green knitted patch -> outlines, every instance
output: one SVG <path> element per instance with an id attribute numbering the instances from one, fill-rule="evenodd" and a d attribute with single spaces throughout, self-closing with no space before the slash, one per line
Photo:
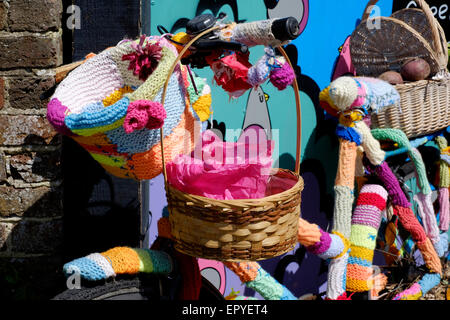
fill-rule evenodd
<path id="1" fill-rule="evenodd" d="M 350 243 L 354 246 L 363 247 L 372 250 L 374 250 L 376 246 L 376 238 L 377 234 L 376 230 L 372 227 L 363 225 L 352 225 L 351 230 Z"/>
<path id="2" fill-rule="evenodd" d="M 139 257 L 140 261 L 140 265 L 139 272 L 150 273 L 152 273 L 154 269 L 152 260 L 148 250 L 144 249 L 134 249 L 137 253 Z"/>

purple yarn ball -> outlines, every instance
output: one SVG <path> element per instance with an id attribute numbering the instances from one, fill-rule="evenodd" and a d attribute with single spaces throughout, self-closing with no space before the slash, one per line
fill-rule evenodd
<path id="1" fill-rule="evenodd" d="M 286 62 L 281 68 L 274 68 L 270 74 L 270 81 L 279 91 L 283 90 L 288 86 L 292 84 L 295 78 L 295 74 L 294 70 L 290 67 L 289 63 Z"/>

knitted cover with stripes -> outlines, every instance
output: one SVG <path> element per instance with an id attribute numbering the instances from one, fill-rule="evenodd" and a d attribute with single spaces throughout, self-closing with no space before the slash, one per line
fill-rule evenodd
<path id="1" fill-rule="evenodd" d="M 412 211 L 411 205 L 401 189 L 397 179 L 385 161 L 385 152 L 381 149 L 380 144 L 374 137 L 366 122 L 367 116 L 370 112 L 375 112 L 385 107 L 398 104 L 398 95 L 393 87 L 380 80 L 355 77 L 342 77 L 333 81 L 330 86 L 322 91 L 320 95 L 321 105 L 324 109 L 339 117 L 339 124 L 337 130 L 337 134 L 340 139 L 340 151 L 338 171 L 335 189 L 335 205 L 334 228 L 345 232 L 346 237 L 350 236 L 351 221 L 351 210 L 353 202 L 353 194 L 355 171 L 360 178 L 364 173 L 364 169 L 380 178 L 391 199 L 395 212 L 403 226 L 412 236 L 424 259 L 426 265 L 431 273 L 422 279 L 420 296 L 439 283 L 442 271 L 442 267 L 437 253 L 430 238 Z M 332 260 L 329 269 L 327 295 L 331 299 L 341 299 L 346 297 L 347 253 L 340 261 L 336 259 Z M 436 222 L 429 213 L 427 220 L 429 235 L 433 238 Z M 357 145 L 362 147 L 364 161 L 357 160 Z"/>

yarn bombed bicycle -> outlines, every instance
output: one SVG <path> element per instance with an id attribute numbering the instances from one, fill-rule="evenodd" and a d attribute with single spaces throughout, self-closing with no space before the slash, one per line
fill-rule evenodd
<path id="1" fill-rule="evenodd" d="M 180 143 L 173 138 L 175 132 L 180 129 L 194 132 L 194 120 L 206 121 L 209 117 L 211 101 L 208 84 L 193 74 L 188 66 L 177 64 L 172 76 L 167 84 L 168 92 L 164 108 L 155 101 L 161 101 L 163 80 L 174 58 L 182 54 L 183 44 L 203 33 L 190 48 L 188 64 L 218 66 L 216 59 L 234 57 L 234 52 L 228 51 L 239 49 L 238 55 L 241 65 L 248 66 L 247 48 L 260 43 L 268 46 L 259 66 L 250 70 L 254 76 L 250 77 L 254 81 L 265 82 L 270 75 L 273 83 L 284 89 L 293 77 L 292 69 L 284 67 L 287 63 L 281 56 L 275 57 L 275 51 L 267 45 L 278 45 L 296 37 L 298 23 L 291 18 L 270 20 L 233 26 L 236 35 L 244 37 L 246 30 L 260 29 L 258 37 L 247 38 L 257 42 L 243 44 L 229 39 L 218 39 L 217 34 L 205 29 L 204 23 L 214 21 L 215 26 L 222 25 L 223 16 L 217 19 L 209 15 L 203 15 L 193 20 L 188 26 L 189 33 L 157 37 L 141 37 L 138 42 L 123 40 L 119 45 L 89 59 L 74 71 L 59 85 L 50 101 L 48 109 L 48 119 L 59 132 L 70 136 L 89 152 L 107 171 L 122 178 L 151 179 L 162 172 L 161 157 L 158 153 L 163 144 L 160 137 L 164 136 L 164 150 L 181 150 Z M 197 299 L 200 293 L 201 279 L 195 258 L 171 250 L 163 235 L 170 238 L 170 232 L 161 229 L 168 228 L 167 216 L 159 222 L 159 237 L 150 250 L 123 248 L 115 248 L 101 254 L 94 254 L 67 264 L 64 268 L 67 274 L 77 270 L 82 278 L 91 281 L 87 286 L 94 286 L 93 293 L 104 292 L 95 282 L 125 274 L 150 273 L 163 276 L 169 276 L 178 269 L 187 283 L 182 284 L 181 293 L 174 294 L 177 298 Z M 237 88 L 228 86 L 229 94 L 237 96 L 253 86 L 234 77 Z M 86 84 L 86 76 L 92 69 L 100 80 L 93 84 Z M 112 77 L 107 73 L 118 69 L 122 78 Z M 72 290 L 58 297 L 81 296 Z M 157 130 L 163 123 L 165 131 L 173 134 L 164 135 Z M 161 241 L 170 254 L 166 254 L 158 248 Z M 82 96 L 74 100 L 71 94 L 80 91 Z M 266 71 L 261 76 L 256 73 L 262 69 Z M 184 109 L 184 99 L 190 104 Z M 113 93 L 109 92 L 111 87 L 117 88 Z"/>
<path id="2" fill-rule="evenodd" d="M 61 90 L 54 95 L 62 100 L 52 99 L 49 106 L 49 120 L 60 132 L 69 133 L 93 155 L 105 168 L 119 176 L 130 178 L 148 179 L 162 171 L 161 158 L 158 154 L 162 151 L 163 134 L 158 136 L 158 128 L 169 119 L 180 119 L 185 122 L 191 115 L 187 112 L 170 117 L 163 112 L 182 98 L 180 93 L 177 99 L 176 89 L 167 96 L 173 100 L 163 106 L 153 103 L 135 104 L 139 99 L 148 98 L 142 87 L 152 92 L 152 99 L 157 97 L 162 81 L 147 81 L 162 70 L 153 67 L 150 59 L 140 59 L 143 53 L 158 61 L 158 67 L 167 66 L 154 44 L 168 48 L 163 54 L 179 54 L 187 61 L 198 66 L 206 65 L 213 66 L 218 84 L 233 97 L 240 96 L 247 90 L 270 79 L 273 84 L 282 89 L 292 83 L 293 72 L 288 59 L 276 55 L 277 51 L 273 47 L 280 46 L 287 38 L 276 39 L 270 29 L 278 24 L 268 20 L 257 24 L 263 32 L 252 32 L 256 23 L 231 28 L 227 25 L 223 26 L 214 19 L 214 26 L 204 24 L 208 19 L 202 18 L 194 21 L 199 28 L 191 28 L 191 34 L 183 33 L 172 36 L 141 38 L 140 43 L 124 41 L 117 51 L 112 50 L 105 56 L 121 68 L 128 69 L 121 61 L 132 61 L 135 76 L 147 80 L 141 84 L 133 78 L 127 82 L 136 84 L 128 87 L 122 87 L 99 103 L 77 102 L 76 106 L 82 109 L 81 103 L 86 103 L 89 113 L 69 113 L 66 119 L 55 108 L 72 102 L 64 93 L 64 82 Z M 297 237 L 298 242 L 310 252 L 330 262 L 328 278 L 327 299 L 348 299 L 347 292 L 379 291 L 382 286 L 376 287 L 371 266 L 377 233 L 383 210 L 387 207 L 388 193 L 395 203 L 394 209 L 417 243 L 432 274 L 419 284 L 422 295 L 426 291 L 429 280 L 434 283 L 440 278 L 441 266 L 435 250 L 422 226 L 409 209 L 409 204 L 399 192 L 398 183 L 384 160 L 384 155 L 369 129 L 362 121 L 366 108 L 354 108 L 355 102 L 344 95 L 343 104 L 339 94 L 325 97 L 327 111 L 338 116 L 341 123 L 337 131 L 341 145 L 335 190 L 336 194 L 332 233 L 321 230 L 318 226 L 299 219 Z M 114 278 L 122 274 L 141 274 L 150 273 L 168 276 L 176 269 L 176 265 L 181 266 L 182 281 L 180 299 L 198 299 L 201 289 L 201 280 L 195 258 L 176 251 L 159 251 L 161 241 L 172 238 L 168 217 L 164 217 L 158 222 L 159 238 L 150 249 L 116 248 L 75 260 L 65 265 L 65 272 L 78 268 L 82 278 L 97 281 Z M 244 262 L 225 262 L 226 266 L 237 274 L 246 285 L 258 292 L 266 299 L 297 299 L 289 290 L 261 268 L 256 261 Z M 205 120 L 210 115 L 207 103 L 209 92 L 207 85 L 193 75 L 189 68 L 180 65 L 177 71 L 189 97 L 195 117 Z M 222 67 L 238 62 L 240 67 L 245 64 L 246 47 L 258 44 L 266 45 L 265 54 L 254 67 L 247 66 L 247 81 L 229 81 L 221 77 L 216 62 L 221 59 Z M 354 213 L 352 208 L 358 144 L 362 146 L 366 159 L 364 165 L 369 172 L 376 173 L 383 182 L 362 185 Z M 146 133 L 153 141 L 140 141 L 138 136 L 128 136 L 144 128 L 150 129 Z M 195 48 L 195 40 L 209 34 L 215 45 L 202 44 Z M 181 149 L 169 135 L 165 146 L 178 153 Z M 216 30 L 221 30 L 224 36 L 233 35 L 237 44 L 224 39 L 217 40 Z M 224 48 L 241 51 L 232 57 L 237 59 L 230 62 L 230 55 L 223 56 Z M 107 106 L 119 106 L 111 114 L 105 111 Z M 285 26 L 296 26 L 288 19 L 281 19 Z M 117 143 L 117 148 L 107 148 L 111 140 Z M 358 101 L 360 107 L 376 104 Z M 100 132 L 104 135 L 92 138 L 91 132 Z M 294 32 L 286 32 L 288 38 L 296 33 L 295 29 L 287 28 Z M 344 87 L 354 85 L 345 77 Z M 194 45 L 192 51 L 185 45 L 189 42 Z M 150 151 L 142 155 L 142 149 L 150 147 Z M 241 299 L 246 297 L 233 296 L 228 298 Z M 124 153 L 129 153 L 123 160 L 120 156 Z M 107 114 L 109 122 L 105 121 L 103 114 Z M 89 60 L 83 67 L 88 69 Z M 174 123 L 172 131 L 178 126 Z"/>

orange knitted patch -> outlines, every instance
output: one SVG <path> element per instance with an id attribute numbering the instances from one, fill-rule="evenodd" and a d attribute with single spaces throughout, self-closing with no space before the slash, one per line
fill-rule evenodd
<path id="1" fill-rule="evenodd" d="M 371 268 L 355 264 L 348 264 L 347 269 L 347 278 L 350 279 L 358 280 L 367 281 L 372 277 L 373 273 L 373 269 Z"/>
<path id="2" fill-rule="evenodd" d="M 417 246 L 421 252 L 425 262 L 427 266 L 431 271 L 431 272 L 438 273 L 442 276 L 442 266 L 439 258 L 434 248 L 434 247 L 429 238 L 425 238 L 427 239 L 425 241 L 420 243 L 418 241 Z"/>
<path id="3" fill-rule="evenodd" d="M 335 182 L 335 186 L 346 186 L 352 190 L 354 189 L 355 181 L 355 170 L 357 151 L 357 147 L 356 143 L 352 142 L 342 139 L 340 139 L 339 158 L 338 168 Z"/>
<path id="4" fill-rule="evenodd" d="M 225 266 L 235 273 L 240 279 L 243 283 L 244 283 L 255 280 L 257 276 L 258 272 L 258 270 L 260 267 L 258 263 L 256 262 L 224 262 Z"/>
<path id="5" fill-rule="evenodd" d="M 316 224 L 311 224 L 301 218 L 299 218 L 298 230 L 297 234 L 298 242 L 304 246 L 311 246 L 315 244 L 320 241 L 321 234 L 320 229 Z"/>
<path id="6" fill-rule="evenodd" d="M 180 32 L 172 36 L 172 39 L 177 42 L 179 43 L 186 44 L 190 41 L 190 37 L 184 32 Z M 184 47 L 175 43 L 172 43 L 175 47 L 179 53 L 181 52 Z M 191 52 L 190 50 L 187 50 L 183 56 L 184 57 L 185 57 L 192 53 Z"/>
<path id="7" fill-rule="evenodd" d="M 190 152 L 194 149 L 194 132 L 195 120 L 188 107 L 187 106 L 177 127 L 174 129 L 172 133 L 164 138 L 164 151 L 166 164 L 172 161 L 174 157 L 185 152 L 185 151 Z M 162 171 L 162 165 L 161 144 L 159 143 L 148 151 L 141 153 L 134 154 L 128 162 L 128 166 L 138 179 L 146 180 L 151 179 L 159 175 Z"/>
<path id="8" fill-rule="evenodd" d="M 111 264 L 115 273 L 118 274 L 135 274 L 139 272 L 140 262 L 139 256 L 138 256 L 137 252 L 130 248 L 126 247 L 116 247 L 100 254 L 105 257 Z"/>
<path id="9" fill-rule="evenodd" d="M 80 144 L 89 145 L 96 145 L 103 146 L 110 145 L 111 143 L 107 136 L 103 133 L 100 133 L 89 136 L 73 136 L 72 138 L 77 142 Z"/>

